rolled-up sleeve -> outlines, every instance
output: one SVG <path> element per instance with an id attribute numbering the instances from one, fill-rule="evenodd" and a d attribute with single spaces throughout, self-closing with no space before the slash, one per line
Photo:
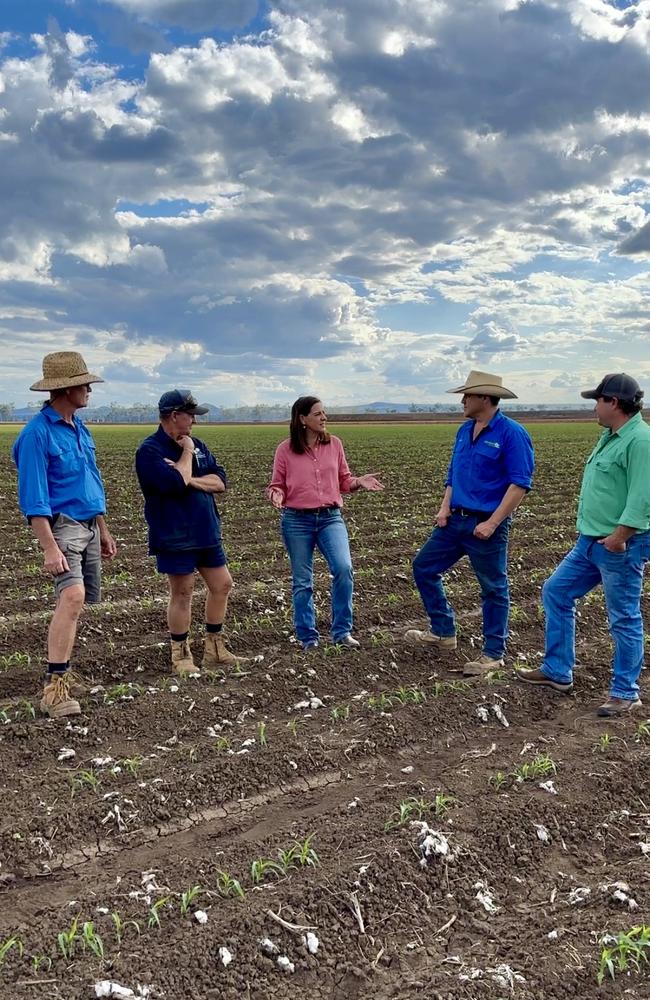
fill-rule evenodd
<path id="1" fill-rule="evenodd" d="M 153 448 L 144 445 L 137 450 L 135 461 L 136 473 L 143 492 L 155 491 L 163 494 L 182 493 L 187 487 L 180 472 L 175 468 L 164 461 L 164 457 Z"/>
<path id="2" fill-rule="evenodd" d="M 624 510 L 618 520 L 619 525 L 631 527 L 643 531 L 647 530 L 650 519 L 650 438 L 636 438 L 631 444 L 627 453 L 627 498 Z"/>
<path id="3" fill-rule="evenodd" d="M 351 492 L 356 484 L 356 479 L 350 471 L 343 446 L 341 442 L 336 440 L 338 448 L 338 470 L 339 488 L 342 493 L 347 493 Z"/>
<path id="4" fill-rule="evenodd" d="M 526 429 L 516 424 L 509 434 L 504 456 L 506 470 L 510 483 L 529 491 L 532 487 L 534 470 L 535 466 L 534 451 L 531 439 Z"/>
<path id="5" fill-rule="evenodd" d="M 21 511 L 27 517 L 52 516 L 52 512 L 48 480 L 48 453 L 46 436 L 37 432 L 24 431 L 14 445 L 13 456 L 18 472 L 18 500 Z"/>

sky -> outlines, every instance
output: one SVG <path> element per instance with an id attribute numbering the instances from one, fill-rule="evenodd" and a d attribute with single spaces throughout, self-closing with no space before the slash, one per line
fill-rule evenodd
<path id="1" fill-rule="evenodd" d="M 524 403 L 574 403 L 608 371 L 628 371 L 650 390 L 650 0 L 262 0 L 2 0 L 0 27 L 0 401 L 23 405 L 38 398 L 28 387 L 40 377 L 43 354 L 76 349 L 106 381 L 93 391 L 94 403 L 154 401 L 169 387 L 188 388 L 213 405 L 290 401 L 309 392 L 336 406 L 374 401 L 442 402 L 472 369 L 497 373 Z"/>

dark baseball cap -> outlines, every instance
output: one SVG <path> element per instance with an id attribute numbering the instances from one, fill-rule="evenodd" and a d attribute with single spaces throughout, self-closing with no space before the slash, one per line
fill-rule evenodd
<path id="1" fill-rule="evenodd" d="M 636 380 L 632 377 L 624 373 L 607 374 L 595 389 L 581 392 L 582 397 L 588 399 L 597 399 L 601 397 L 612 397 L 625 402 L 637 403 L 643 398 L 644 394 Z"/>
<path id="2" fill-rule="evenodd" d="M 199 405 L 189 390 L 184 390 L 174 389 L 164 393 L 161 397 L 158 404 L 159 412 L 162 415 L 167 415 L 174 411 L 180 411 L 195 415 L 203 415 L 209 412 L 209 407 L 204 405 Z"/>

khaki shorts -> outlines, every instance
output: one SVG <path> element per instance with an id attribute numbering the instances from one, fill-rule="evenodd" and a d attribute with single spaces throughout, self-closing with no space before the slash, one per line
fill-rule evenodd
<path id="1" fill-rule="evenodd" d="M 57 598 L 63 590 L 70 586 L 82 584 L 85 589 L 85 602 L 91 604 L 101 601 L 101 553 L 99 531 L 95 518 L 88 521 L 77 521 L 64 514 L 55 515 L 52 532 L 56 542 L 68 561 L 69 570 L 54 577 L 54 585 Z"/>

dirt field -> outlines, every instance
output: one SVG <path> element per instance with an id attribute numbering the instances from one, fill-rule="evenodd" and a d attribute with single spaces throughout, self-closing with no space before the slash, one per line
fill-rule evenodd
<path id="1" fill-rule="evenodd" d="M 0 617 L 0 759 L 3 771 L 0 822 L 0 996 L 4 999 L 110 995 L 111 982 L 132 991 L 112 995 L 191 1000 L 414 998 L 430 1000 L 590 1000 L 597 996 L 649 998 L 648 966 L 596 982 L 606 938 L 645 922 L 650 902 L 650 727 L 645 714 L 619 722 L 596 720 L 595 709 L 608 690 L 610 645 L 599 592 L 581 603 L 576 693 L 569 697 L 527 689 L 510 678 L 513 662 L 538 663 L 544 641 L 539 596 L 541 583 L 572 543 L 575 500 L 585 457 L 597 434 L 594 424 L 534 426 L 538 463 L 535 489 L 516 518 L 511 542 L 512 616 L 507 670 L 487 680 L 463 682 L 459 670 L 481 647 L 478 587 L 465 563 L 450 573 L 447 585 L 460 620 L 459 649 L 446 655 L 411 650 L 400 639 L 407 626 L 424 622 L 410 574 L 410 560 L 431 529 L 455 427 L 341 427 L 352 469 L 382 473 L 386 494 L 358 494 L 346 504 L 356 576 L 356 632 L 362 650 L 342 653 L 329 645 L 305 655 L 292 642 L 289 575 L 274 512 L 262 495 L 281 428 L 210 427 L 201 433 L 230 472 L 231 492 L 221 504 L 226 544 L 236 585 L 229 614 L 232 647 L 251 659 L 240 670 L 179 683 L 170 676 L 164 628 L 165 590 L 148 557 L 132 456 L 146 429 L 94 429 L 120 555 L 105 571 L 105 601 L 83 617 L 75 665 L 88 681 L 82 716 L 58 723 L 38 717 L 38 698 L 51 596 L 36 544 L 17 513 L 9 429 L 0 430 L 0 518 L 3 541 Z M 319 618 L 326 633 L 328 579 L 319 562 Z M 198 654 L 202 595 L 197 588 L 194 637 Z"/>

